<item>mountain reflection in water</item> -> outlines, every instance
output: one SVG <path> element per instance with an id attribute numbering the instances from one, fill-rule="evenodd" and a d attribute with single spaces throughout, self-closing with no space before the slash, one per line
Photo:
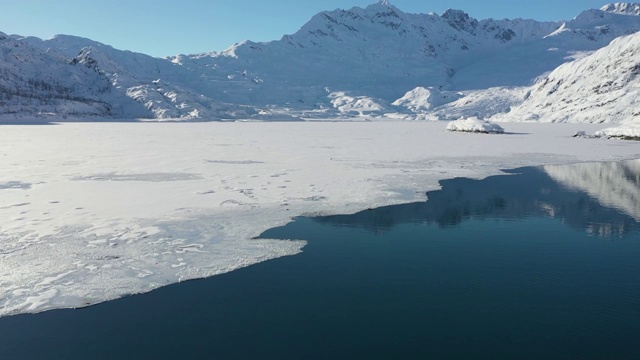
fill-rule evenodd
<path id="1" fill-rule="evenodd" d="M 604 238 L 619 236 L 640 229 L 640 160 L 620 162 L 583 163 L 579 164 L 522 168 L 509 171 L 510 176 L 495 176 L 480 180 L 461 178 L 441 181 L 442 190 L 427 193 L 428 201 L 424 202 L 384 207 L 354 214 L 319 217 L 316 221 L 342 226 L 355 226 L 381 233 L 400 223 L 436 223 L 442 227 L 456 226 L 466 220 L 494 218 L 505 219 L 520 219 L 528 217 L 547 217 L 559 219 L 567 225 Z"/>
<path id="2" fill-rule="evenodd" d="M 604 206 L 616 208 L 640 222 L 640 160 L 631 160 L 633 161 L 594 163 L 585 163 L 561 166 L 545 166 L 544 169 L 549 176 L 571 189 L 584 191 Z"/>

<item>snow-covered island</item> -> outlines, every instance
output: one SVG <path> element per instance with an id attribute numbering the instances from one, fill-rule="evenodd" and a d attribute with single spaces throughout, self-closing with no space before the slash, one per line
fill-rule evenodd
<path id="1" fill-rule="evenodd" d="M 627 140 L 631 140 L 640 141 L 640 123 L 635 123 L 631 124 L 623 125 L 620 126 L 607 128 L 596 132 L 594 135 L 597 137 L 613 138 Z"/>
<path id="2" fill-rule="evenodd" d="M 462 119 L 454 121 L 449 122 L 446 128 L 447 131 L 454 132 L 466 132 L 475 133 L 496 134 L 500 134 L 504 133 L 504 128 L 499 125 L 485 120 L 481 120 L 477 118 L 470 118 L 468 119 Z"/>

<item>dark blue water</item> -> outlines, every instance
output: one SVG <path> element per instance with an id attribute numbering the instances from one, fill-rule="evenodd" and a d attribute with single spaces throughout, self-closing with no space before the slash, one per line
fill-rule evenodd
<path id="1" fill-rule="evenodd" d="M 640 227 L 633 207 L 604 206 L 585 193 L 556 183 L 539 168 L 517 169 L 514 175 L 493 177 L 482 181 L 459 179 L 444 181 L 442 191 L 428 193 L 428 202 L 381 208 L 353 215 L 298 219 L 289 225 L 266 232 L 263 237 L 300 238 L 310 240 L 303 254 L 271 261 L 208 279 L 169 286 L 147 294 L 134 296 L 79 310 L 64 310 L 0 318 L 0 359 L 131 359 L 192 358 L 237 359 L 275 358 L 298 359 L 356 358 L 373 359 L 412 358 L 495 358 L 640 359 Z M 620 179 L 640 189 L 639 176 L 622 164 Z"/>

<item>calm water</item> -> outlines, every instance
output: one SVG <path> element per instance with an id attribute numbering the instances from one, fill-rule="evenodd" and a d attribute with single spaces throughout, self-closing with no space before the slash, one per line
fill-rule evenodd
<path id="1" fill-rule="evenodd" d="M 427 202 L 376 209 L 349 216 L 300 218 L 285 227 L 269 230 L 262 237 L 301 238 L 310 240 L 302 255 L 274 260 L 205 280 L 188 282 L 80 310 L 67 310 L 0 318 L 0 359 L 54 358 L 58 359 L 191 358 L 234 359 L 277 358 L 300 359 L 358 358 L 371 359 L 414 358 L 494 358 L 640 359 L 640 203 L 632 201 L 634 189 L 640 192 L 640 175 L 636 161 L 579 168 L 561 168 L 549 173 L 569 184 L 572 177 L 586 192 L 561 185 L 540 168 L 519 169 L 514 175 L 493 177 L 482 181 L 459 179 L 444 181 L 442 191 L 429 193 Z"/>

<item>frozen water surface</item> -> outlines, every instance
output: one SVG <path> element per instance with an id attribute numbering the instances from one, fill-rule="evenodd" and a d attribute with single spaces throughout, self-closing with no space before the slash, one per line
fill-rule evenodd
<path id="1" fill-rule="evenodd" d="M 480 178 L 499 173 L 500 169 L 532 165 L 551 165 L 589 161 L 640 158 L 637 143 L 612 140 L 571 138 L 577 130 L 598 131 L 598 125 L 542 124 L 504 124 L 507 135 L 495 137 L 477 136 L 445 132 L 446 123 L 412 122 L 348 123 L 326 122 L 300 123 L 246 123 L 151 124 L 121 123 L 67 124 L 56 126 L 9 126 L 0 129 L 0 315 L 42 311 L 47 309 L 84 306 L 186 280 L 219 274 L 267 260 L 299 253 L 305 244 L 304 239 L 287 241 L 253 240 L 263 231 L 284 224 L 297 215 L 353 213 L 366 208 L 423 200 L 426 191 L 438 188 L 438 180 L 460 176 Z"/>
<path id="2" fill-rule="evenodd" d="M 27 189 L 31 188 L 31 184 L 18 181 L 9 181 L 4 183 L 0 183 L 0 190 L 9 189 Z"/>

